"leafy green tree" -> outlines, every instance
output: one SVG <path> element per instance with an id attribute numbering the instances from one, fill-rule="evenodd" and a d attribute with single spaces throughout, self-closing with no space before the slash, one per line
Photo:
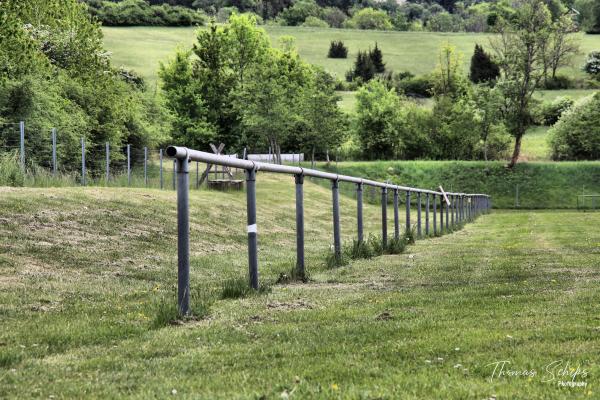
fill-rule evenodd
<path id="1" fill-rule="evenodd" d="M 540 0 L 519 0 L 514 19 L 509 22 L 503 22 L 499 27 L 500 37 L 491 41 L 496 53 L 497 59 L 503 75 L 499 81 L 498 86 L 502 92 L 505 99 L 503 108 L 508 130 L 515 139 L 513 153 L 508 167 L 512 167 L 517 163 L 520 154 L 522 139 L 532 121 L 531 112 L 531 100 L 536 88 L 543 77 L 543 67 L 544 49 L 549 36 L 548 29 L 551 25 L 550 13 L 546 5 Z"/>
<path id="2" fill-rule="evenodd" d="M 312 67 L 310 84 L 302 88 L 300 99 L 301 115 L 305 131 L 302 135 L 302 148 L 311 153 L 311 159 L 314 163 L 315 151 L 324 151 L 338 147 L 342 144 L 348 129 L 348 118 L 340 109 L 338 105 L 339 98 L 335 90 L 335 80 L 320 68 Z"/>
<path id="3" fill-rule="evenodd" d="M 475 114 L 474 119 L 474 127 L 478 131 L 482 146 L 483 159 L 487 162 L 490 151 L 490 140 L 492 143 L 492 158 L 496 158 L 504 154 L 508 147 L 510 138 L 503 121 L 503 117 L 501 111 L 503 103 L 502 93 L 498 89 L 490 87 L 486 85 L 478 85 L 473 88 L 471 96 Z"/>
<path id="4" fill-rule="evenodd" d="M 391 159 L 398 155 L 404 149 L 404 144 L 401 140 L 400 126 L 402 125 L 401 102 L 394 90 L 387 89 L 384 84 L 376 80 L 372 80 L 358 90 L 356 97 L 356 128 L 363 156 L 367 159 Z"/>
<path id="5" fill-rule="evenodd" d="M 579 53 L 579 39 L 572 34 L 578 30 L 571 17 L 564 15 L 557 18 L 552 24 L 550 28 L 547 40 L 542 42 L 542 52 L 543 74 L 544 83 L 546 87 L 557 78 L 557 72 L 560 67 L 570 66 L 573 56 Z"/>
<path id="6" fill-rule="evenodd" d="M 300 25 L 305 22 L 308 17 L 315 17 L 320 18 L 322 14 L 322 10 L 317 4 L 314 0 L 299 0 L 294 2 L 292 6 L 283 10 L 280 14 L 281 18 L 285 19 L 286 24 L 292 26 L 296 26 Z"/>
<path id="7" fill-rule="evenodd" d="M 492 83 L 500 76 L 500 70 L 498 66 L 484 50 L 484 48 L 476 43 L 474 53 L 471 59 L 469 79 L 474 83 L 485 83 L 483 82 Z"/>
<path id="8" fill-rule="evenodd" d="M 581 100 L 574 107 L 562 114 L 559 120 L 549 132 L 550 144 L 552 151 L 552 157 L 556 160 L 596 160 L 600 159 L 600 96 L 597 92 L 596 94 Z"/>
<path id="9" fill-rule="evenodd" d="M 384 30 L 389 30 L 394 29 L 389 17 L 385 11 L 380 10 L 376 10 L 370 7 L 359 10 L 352 17 L 352 18 L 346 21 L 346 25 L 351 28 L 361 29 Z"/>
<path id="10" fill-rule="evenodd" d="M 433 85 L 433 93 L 435 97 L 440 97 L 447 96 L 455 99 L 464 95 L 468 91 L 468 86 L 465 79 L 462 74 L 461 64 L 461 55 L 457 52 L 455 47 L 447 43 L 442 46 L 442 48 L 439 53 L 438 64 L 432 75 Z"/>

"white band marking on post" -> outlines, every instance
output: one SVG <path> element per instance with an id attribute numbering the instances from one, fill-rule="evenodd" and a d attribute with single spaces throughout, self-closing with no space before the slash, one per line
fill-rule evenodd
<path id="1" fill-rule="evenodd" d="M 255 224 L 251 224 L 253 225 L 248 225 L 247 228 L 247 232 L 250 233 L 257 233 L 257 225 Z"/>

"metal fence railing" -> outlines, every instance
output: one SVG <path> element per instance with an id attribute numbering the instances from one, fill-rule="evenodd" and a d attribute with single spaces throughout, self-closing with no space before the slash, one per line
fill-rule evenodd
<path id="1" fill-rule="evenodd" d="M 178 229 L 178 310 L 183 316 L 189 312 L 190 276 L 189 221 L 189 165 L 192 161 L 241 169 L 245 171 L 247 208 L 248 259 L 250 286 L 255 289 L 259 289 L 255 182 L 257 172 L 261 171 L 286 174 L 295 176 L 296 194 L 296 267 L 299 276 L 304 276 L 305 271 L 304 258 L 304 231 L 303 182 L 305 176 L 329 180 L 332 188 L 334 256 L 339 258 L 342 252 L 339 195 L 339 182 L 348 182 L 356 185 L 357 195 L 357 218 L 358 240 L 363 242 L 363 200 L 362 193 L 364 185 L 381 189 L 382 221 L 382 237 L 384 247 L 388 238 L 387 225 L 388 190 L 393 191 L 394 219 L 394 237 L 399 238 L 399 192 L 404 192 L 406 197 L 406 232 L 411 233 L 411 194 L 417 195 L 417 213 L 416 232 L 417 236 L 422 236 L 422 201 L 425 200 L 425 235 L 430 233 L 430 211 L 433 204 L 433 232 L 448 230 L 453 225 L 461 223 L 488 211 L 491 207 L 491 197 L 484 194 L 448 193 L 442 190 L 438 191 L 402 186 L 295 166 L 271 164 L 223 156 L 194 150 L 183 147 L 169 146 L 165 153 L 176 160 Z M 437 209 L 439 199 L 439 228 L 437 221 Z"/>

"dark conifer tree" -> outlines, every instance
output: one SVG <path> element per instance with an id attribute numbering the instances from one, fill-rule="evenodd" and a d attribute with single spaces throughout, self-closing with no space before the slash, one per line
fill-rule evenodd
<path id="1" fill-rule="evenodd" d="M 373 78 L 376 72 L 375 67 L 368 52 L 359 51 L 354 65 L 354 78 L 361 78 L 363 82 L 367 82 Z"/>
<path id="2" fill-rule="evenodd" d="M 377 73 L 381 73 L 385 72 L 385 65 L 383 62 L 383 55 L 381 51 L 378 47 L 377 43 L 376 42 L 375 47 L 372 51 L 369 51 L 369 56 L 374 66 L 375 70 Z"/>
<path id="3" fill-rule="evenodd" d="M 483 49 L 480 45 L 476 44 L 474 53 L 471 59 L 470 72 L 470 80 L 475 83 L 492 82 L 498 78 L 500 74 L 500 70 L 498 66 Z"/>

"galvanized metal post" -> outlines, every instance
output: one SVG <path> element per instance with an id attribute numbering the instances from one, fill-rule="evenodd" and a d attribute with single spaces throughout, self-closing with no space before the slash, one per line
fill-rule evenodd
<path id="1" fill-rule="evenodd" d="M 295 175 L 296 193 L 296 221 L 297 251 L 296 270 L 299 277 L 304 278 L 305 276 L 304 242 L 304 229 L 303 206 L 303 184 L 304 176 L 300 174 Z"/>
<path id="2" fill-rule="evenodd" d="M 449 228 L 449 204 L 445 202 L 445 206 L 446 218 L 445 222 L 446 224 L 446 230 L 450 229 Z"/>
<path id="3" fill-rule="evenodd" d="M 199 162 L 196 162 L 196 186 L 195 184 L 196 189 L 199 189 Z"/>
<path id="4" fill-rule="evenodd" d="M 20 121 L 19 125 L 20 131 L 20 159 L 21 167 L 24 171 L 25 167 L 25 125 L 24 121 Z"/>
<path id="5" fill-rule="evenodd" d="M 440 195 L 440 234 L 443 234 L 444 232 L 444 199 L 443 195 Z"/>
<path id="6" fill-rule="evenodd" d="M 178 311 L 181 316 L 189 314 L 190 290 L 189 274 L 190 276 L 189 243 L 189 162 L 187 157 L 175 160 L 175 167 L 178 179 L 177 186 L 177 204 L 178 226 Z"/>
<path id="7" fill-rule="evenodd" d="M 246 174 L 247 211 L 247 224 L 248 246 L 249 278 L 251 287 L 256 290 L 259 288 L 258 265 L 257 236 L 256 211 L 256 188 L 255 184 L 256 178 L 256 169 L 247 169 L 245 174 Z"/>
<path id="8" fill-rule="evenodd" d="M 175 174 L 176 168 L 176 166 L 174 162 L 173 171 L 173 190 L 177 189 L 176 188 L 175 183 L 176 172 Z"/>
<path id="9" fill-rule="evenodd" d="M 396 240 L 399 239 L 400 235 L 399 222 L 399 193 L 398 189 L 394 189 L 393 191 L 393 195 L 394 215 L 394 236 Z"/>
<path id="10" fill-rule="evenodd" d="M 86 174 L 85 155 L 85 141 L 83 136 L 81 139 L 82 163 L 82 185 L 85 186 L 86 186 Z"/>
<path id="11" fill-rule="evenodd" d="M 433 203 L 433 231 L 434 235 L 437 235 L 437 198 L 436 194 L 433 194 L 433 200 L 432 198 Z"/>
<path id="12" fill-rule="evenodd" d="M 159 151 L 160 167 L 160 172 L 159 170 L 160 178 L 160 189 L 163 189 L 163 150 L 162 147 Z"/>
<path id="13" fill-rule="evenodd" d="M 105 145 L 106 165 L 105 169 L 106 175 L 106 182 L 108 182 L 110 178 L 110 146 L 109 142 L 106 142 Z"/>
<path id="14" fill-rule="evenodd" d="M 382 232 L 382 244 L 384 249 L 387 248 L 387 188 L 383 187 L 381 190 L 381 198 Z"/>
<path id="15" fill-rule="evenodd" d="M 356 183 L 357 203 L 357 230 L 358 242 L 363 242 L 364 238 L 363 233 L 363 183 Z"/>
<path id="16" fill-rule="evenodd" d="M 406 191 L 406 235 L 410 234 L 411 230 L 410 212 L 410 208 L 411 196 L 410 191 Z"/>
<path id="17" fill-rule="evenodd" d="M 422 237 L 422 226 L 421 228 L 422 223 L 421 219 L 421 215 L 422 209 L 421 211 L 422 206 L 421 197 L 421 192 L 417 192 L 417 233 L 418 237 Z"/>
<path id="18" fill-rule="evenodd" d="M 144 178 L 145 186 L 149 185 L 148 184 L 147 169 L 147 159 L 148 161 L 147 147 L 144 147 Z"/>
<path id="19" fill-rule="evenodd" d="M 341 256 L 341 235 L 340 220 L 339 197 L 339 181 L 336 179 L 332 181 L 332 190 L 333 212 L 333 220 L 334 242 L 334 253 L 338 260 Z"/>
<path id="20" fill-rule="evenodd" d="M 430 194 L 428 193 L 426 193 L 426 200 L 425 219 L 425 232 L 426 236 L 429 236 L 430 232 L 429 226 L 429 222 L 430 202 Z"/>
<path id="21" fill-rule="evenodd" d="M 455 224 L 455 197 L 456 196 L 453 195 L 449 196 L 451 202 L 450 209 L 451 207 L 450 213 L 451 211 L 451 225 L 454 226 Z"/>
<path id="22" fill-rule="evenodd" d="M 127 170 L 128 182 L 128 186 L 132 185 L 131 184 L 131 149 L 130 144 L 127 144 Z M 175 165 L 176 161 L 174 159 L 174 171 L 176 170 Z"/>

